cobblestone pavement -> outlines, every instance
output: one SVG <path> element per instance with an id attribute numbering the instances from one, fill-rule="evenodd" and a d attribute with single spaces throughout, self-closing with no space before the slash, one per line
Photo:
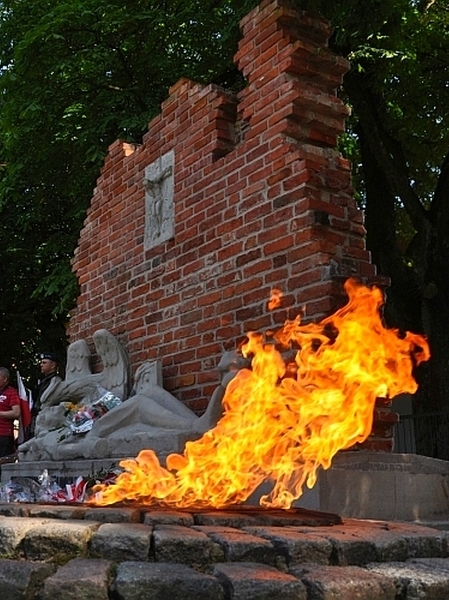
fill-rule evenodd
<path id="1" fill-rule="evenodd" d="M 361 520 L 342 520 L 335 516 L 307 511 L 270 511 L 237 509 L 226 511 L 178 511 L 133 507 L 93 507 L 86 505 L 43 505 L 14 503 L 0 505 L 0 596 L 5 600 L 215 600 L 449 600 L 449 532 L 407 523 Z"/>

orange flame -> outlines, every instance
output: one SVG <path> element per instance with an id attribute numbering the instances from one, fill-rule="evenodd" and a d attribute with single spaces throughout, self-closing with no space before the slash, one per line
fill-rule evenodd
<path id="1" fill-rule="evenodd" d="M 261 499 L 262 506 L 289 508 L 294 500 L 300 497 L 304 484 L 310 488 L 315 484 L 318 467 L 328 469 L 336 453 L 366 439 L 372 428 L 374 406 L 377 397 L 391 397 L 404 392 L 414 393 L 418 387 L 411 374 L 415 364 L 430 358 L 428 344 L 422 336 L 410 333 L 401 336 L 398 331 L 383 327 L 379 310 L 384 300 L 379 288 L 367 288 L 349 279 L 345 286 L 349 299 L 348 304 L 318 324 L 301 325 L 299 317 L 286 323 L 269 344 L 262 334 L 251 333 L 247 344 L 243 348 L 245 355 L 252 355 L 252 369 L 242 369 L 228 385 L 224 400 L 224 415 L 215 428 L 204 434 L 199 440 L 187 443 L 183 455 L 173 454 L 167 457 L 167 468 L 162 467 L 152 449 L 143 451 L 135 459 L 125 460 L 120 463 L 125 470 L 110 487 L 97 485 L 95 503 L 108 504 L 126 500 L 177 507 L 208 506 L 218 508 L 244 502 L 264 480 L 273 481 L 272 491 Z M 296 347 L 293 376 L 279 348 Z"/>
<path id="2" fill-rule="evenodd" d="M 276 288 L 272 288 L 270 298 L 268 304 L 268 310 L 272 310 L 279 307 L 281 305 L 281 301 L 283 296 L 283 292 Z"/>

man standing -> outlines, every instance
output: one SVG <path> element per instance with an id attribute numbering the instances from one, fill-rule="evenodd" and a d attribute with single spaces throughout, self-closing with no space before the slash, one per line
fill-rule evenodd
<path id="1" fill-rule="evenodd" d="M 20 399 L 16 390 L 10 384 L 10 372 L 4 367 L 0 367 L 0 457 L 9 456 L 15 454 L 14 429 L 14 420 L 20 419 Z"/>
<path id="2" fill-rule="evenodd" d="M 37 387 L 33 393 L 33 397 L 32 418 L 30 428 L 30 435 L 34 437 L 35 431 L 36 418 L 41 408 L 41 399 L 45 391 L 46 391 L 54 377 L 58 377 L 58 357 L 53 353 L 49 352 L 45 352 L 40 355 L 40 369 L 42 376 L 38 383 Z"/>

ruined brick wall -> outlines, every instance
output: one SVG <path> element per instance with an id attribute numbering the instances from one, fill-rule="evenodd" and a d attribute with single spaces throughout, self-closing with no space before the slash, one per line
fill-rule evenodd
<path id="1" fill-rule="evenodd" d="M 341 280 L 352 275 L 367 281 L 376 274 L 364 241 L 363 217 L 355 203 L 350 181 L 350 166 L 335 149 L 337 137 L 344 129 L 348 110 L 336 95 L 348 65 L 344 59 L 331 53 L 326 45 L 331 32 L 326 22 L 307 13 L 293 11 L 284 0 L 264 1 L 241 22 L 242 36 L 235 62 L 249 83 L 238 97 L 214 85 L 203 86 L 184 79 L 174 85 L 158 116 L 151 121 L 141 146 L 135 148 L 118 141 L 111 146 L 95 190 L 72 265 L 80 282 L 80 295 L 69 325 L 70 340 L 89 339 L 95 330 L 103 327 L 115 334 L 128 351 L 133 372 L 143 360 L 162 359 L 164 386 L 196 411 L 203 411 L 219 379 L 216 367 L 224 348 L 233 348 L 248 331 L 278 326 L 303 309 L 305 322 L 328 314 L 341 304 Z M 174 234 L 154 248 L 145 248 L 145 168 L 168 153 L 173 152 Z M 387 403 L 378 410 L 370 447 L 390 449 L 392 420 Z M 284 292 L 282 307 L 270 313 L 266 306 L 273 286 Z"/>

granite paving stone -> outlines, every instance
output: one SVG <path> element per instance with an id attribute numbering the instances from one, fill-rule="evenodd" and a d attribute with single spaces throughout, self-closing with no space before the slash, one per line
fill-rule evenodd
<path id="1" fill-rule="evenodd" d="M 342 566 L 353 565 L 364 565 L 377 560 L 377 550 L 375 544 L 368 535 L 366 538 L 361 537 L 350 531 L 336 529 L 327 533 L 319 534 L 325 536 L 331 543 L 333 548 L 331 558 L 331 563 Z"/>
<path id="2" fill-rule="evenodd" d="M 154 527 L 153 535 L 154 553 L 156 561 L 165 562 L 172 562 L 197 566 L 206 565 L 213 562 L 217 562 L 224 559 L 224 555 L 223 551 L 219 545 L 208 537 L 205 533 L 187 527 L 176 525 L 158 525 Z"/>
<path id="3" fill-rule="evenodd" d="M 246 526 L 257 524 L 257 519 L 255 515 L 241 514 L 233 511 L 229 512 L 217 510 L 217 511 L 194 513 L 193 516 L 195 524 L 199 525 L 222 526 L 227 527 L 242 528 Z"/>
<path id="4" fill-rule="evenodd" d="M 73 521 L 50 520 L 29 529 L 26 533 L 23 542 L 25 555 L 28 560 L 57 560 L 57 556 L 74 558 L 76 556 L 86 556 L 88 552 L 88 545 L 94 532 L 99 528 L 100 524 L 95 522 Z"/>
<path id="5" fill-rule="evenodd" d="M 150 547 L 152 532 L 152 527 L 138 523 L 104 523 L 93 533 L 90 545 L 90 553 L 95 556 L 120 562 L 125 560 L 140 561 L 145 561 L 149 560 Z"/>
<path id="6" fill-rule="evenodd" d="M 324 537 L 312 535 L 308 535 L 297 528 L 283 527 L 248 527 L 244 530 L 270 541 L 278 555 L 282 556 L 287 566 L 304 562 L 311 562 L 319 564 L 329 564 L 331 559 L 333 548 L 332 542 Z"/>
<path id="7" fill-rule="evenodd" d="M 391 533 L 397 533 L 403 537 L 407 542 L 410 558 L 423 556 L 430 557 L 445 557 L 449 555 L 449 547 L 448 543 L 449 535 L 449 531 L 442 531 L 428 527 L 404 523 L 396 523 L 394 522 L 389 524 Z"/>
<path id="8" fill-rule="evenodd" d="M 26 508 L 26 515 L 21 515 L 23 516 L 60 519 L 67 519 L 82 520 L 84 517 L 88 509 L 82 506 L 70 505 L 69 506 L 63 505 L 46 504 L 42 505 L 36 504 L 38 505 L 31 505 Z"/>
<path id="9" fill-rule="evenodd" d="M 405 560 L 410 557 L 409 546 L 406 539 L 399 533 L 391 531 L 388 523 L 378 522 L 371 522 L 369 527 L 359 523 L 351 521 L 335 528 L 326 528 L 322 530 L 315 528 L 296 528 L 309 537 L 320 537 L 324 535 L 328 540 L 332 540 L 336 532 L 344 531 L 346 535 L 350 535 L 354 540 L 359 539 L 370 543 L 370 554 L 374 549 L 376 556 L 375 560 L 382 562 L 393 560 Z M 343 560 L 344 552 L 344 545 L 339 545 L 339 542 L 343 543 L 347 540 L 336 540 L 334 544 L 336 548 L 335 553 L 337 560 Z"/>
<path id="10" fill-rule="evenodd" d="M 223 548 L 225 562 L 236 562 L 240 561 L 247 562 L 253 562 L 276 565 L 276 553 L 273 545 L 267 540 L 244 531 L 239 530 L 235 528 L 210 526 L 195 526 L 194 529 L 204 533 Z"/>
<path id="11" fill-rule="evenodd" d="M 324 519 L 321 526 L 291 525 L 291 519 L 298 516 L 290 512 L 284 520 L 276 513 L 273 518 L 277 525 L 266 525 L 271 520 L 253 511 L 236 517 L 236 509 L 229 510 L 229 523 L 246 523 L 243 527 L 226 526 L 227 511 L 163 510 L 145 507 L 98 507 L 98 520 L 94 506 L 56 505 L 0 505 L 0 600 L 43 600 L 72 599 L 144 600 L 148 598 L 167 600 L 290 600 L 449 600 L 449 565 L 448 532 L 416 524 L 352 519 L 330 524 Z"/>
<path id="12" fill-rule="evenodd" d="M 112 583 L 113 571 L 113 563 L 102 559 L 93 559 L 75 558 L 64 565 L 58 568 L 56 572 L 45 580 L 42 593 L 42 600 L 55 600 L 60 598 L 66 600 L 109 600 L 109 589 Z"/>
<path id="13" fill-rule="evenodd" d="M 144 512 L 144 518 L 143 522 L 148 525 L 165 524 L 189 526 L 195 525 L 193 515 L 185 511 L 167 510 L 153 510 Z"/>
<path id="14" fill-rule="evenodd" d="M 2 600 L 28 600 L 37 597 L 40 593 L 46 578 L 55 573 L 56 567 L 52 564 L 40 562 L 22 561 L 7 559 L 0 559 L 0 587 Z"/>
<path id="15" fill-rule="evenodd" d="M 270 566 L 253 563 L 237 562 L 239 563 L 219 563 L 214 566 L 213 573 L 220 581 L 224 587 L 226 600 L 308 600 L 306 586 L 294 576 L 282 572 Z"/>
<path id="16" fill-rule="evenodd" d="M 224 594 L 222 586 L 216 578 L 208 574 L 201 573 L 186 565 L 170 563 L 146 563 L 129 561 L 118 565 L 113 592 L 118 600 L 224 600 Z"/>
<path id="17" fill-rule="evenodd" d="M 396 586 L 394 580 L 380 576 L 372 577 L 373 573 L 361 567 L 353 566 L 343 568 L 338 566 L 323 566 L 310 564 L 293 567 L 289 572 L 302 581 L 308 592 L 307 600 L 398 600 L 396 596 Z"/>
<path id="18" fill-rule="evenodd" d="M 104 523 L 111 523 L 132 522 L 137 523 L 141 521 L 141 510 L 134 508 L 108 507 L 93 507 L 86 510 L 84 518 L 87 520 L 92 520 Z"/>
<path id="19" fill-rule="evenodd" d="M 449 597 L 449 559 L 445 558 L 431 558 L 427 559 L 413 559 L 403 562 L 381 563 L 373 564 L 367 566 L 371 573 L 375 573 L 386 579 L 390 579 L 395 585 L 397 589 L 397 598 L 401 600 L 404 598 L 407 600 L 447 600 Z"/>
<path id="20" fill-rule="evenodd" d="M 2 516 L 0 519 L 0 558 L 10 558 L 24 555 L 24 544 L 25 536 L 30 532 L 46 524 L 51 524 L 52 520 L 36 519 L 32 519 L 17 517 L 6 517 Z"/>

